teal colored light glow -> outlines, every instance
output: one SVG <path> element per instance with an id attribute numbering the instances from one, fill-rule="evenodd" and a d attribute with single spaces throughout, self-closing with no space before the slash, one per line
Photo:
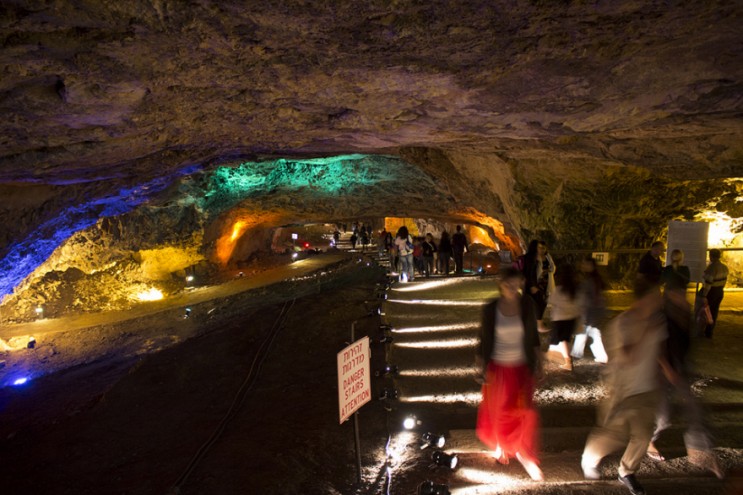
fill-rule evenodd
<path id="1" fill-rule="evenodd" d="M 211 173 L 206 194 L 206 207 L 210 210 L 228 208 L 242 200 L 278 191 L 284 192 L 298 190 L 311 189 L 315 195 L 338 196 L 359 187 L 367 187 L 382 181 L 391 179 L 390 174 L 399 167 L 399 158 L 353 154 L 322 158 L 300 159 L 280 159 L 264 162 L 245 162 L 233 167 L 220 167 Z"/>

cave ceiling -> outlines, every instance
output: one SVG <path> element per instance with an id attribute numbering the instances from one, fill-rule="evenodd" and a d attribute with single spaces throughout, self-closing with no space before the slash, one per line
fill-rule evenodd
<path id="1" fill-rule="evenodd" d="M 566 239 L 615 238 L 615 245 L 653 237 L 666 219 L 690 214 L 702 204 L 738 193 L 722 179 L 743 177 L 743 2 L 397 1 L 126 1 L 94 0 L 70 2 L 9 0 L 0 5 L 0 110 L 0 192 L 4 197 L 0 242 L 3 252 L 66 209 L 88 200 L 102 201 L 140 189 L 178 192 L 172 181 L 228 164 L 355 154 L 397 157 L 419 168 L 422 180 L 407 172 L 396 179 L 406 193 L 395 197 L 394 181 L 373 200 L 354 195 L 359 211 L 378 216 L 405 213 L 452 218 L 496 218 L 517 234 L 576 229 Z M 313 214 L 301 210 L 302 200 L 281 222 L 327 220 L 342 216 L 331 202 L 309 201 Z M 624 224 L 606 227 L 622 209 L 629 211 Z M 616 231 L 625 229 L 631 221 L 633 237 L 616 239 Z M 97 204 L 100 217 L 124 212 Z M 426 185 L 435 184 L 434 201 L 426 201 Z M 658 209 L 653 221 L 642 222 L 641 216 Z M 295 199 L 312 193 L 307 188 L 293 191 Z M 290 209 L 277 188 L 277 203 Z M 262 208 L 274 207 L 265 195 Z M 653 204 L 641 195 L 658 196 Z"/>

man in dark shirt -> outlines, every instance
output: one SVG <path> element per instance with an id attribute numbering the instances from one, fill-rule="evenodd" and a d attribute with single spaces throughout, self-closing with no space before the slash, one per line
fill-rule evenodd
<path id="1" fill-rule="evenodd" d="M 468 248 L 468 242 L 465 234 L 461 232 L 461 225 L 456 225 L 456 233 L 452 237 L 452 242 L 453 254 L 455 262 L 455 270 L 456 274 L 463 274 L 463 254 Z"/>
<path id="2" fill-rule="evenodd" d="M 660 257 L 661 254 L 664 250 L 664 245 L 662 241 L 657 241 L 652 244 L 651 248 L 641 259 L 639 264 L 638 273 L 646 277 L 649 282 L 657 284 L 660 280 L 663 266 Z"/>

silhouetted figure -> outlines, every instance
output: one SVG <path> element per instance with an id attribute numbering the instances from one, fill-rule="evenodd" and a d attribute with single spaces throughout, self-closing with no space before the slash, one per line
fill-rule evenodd
<path id="1" fill-rule="evenodd" d="M 455 263 L 455 274 L 463 274 L 463 253 L 468 250 L 468 242 L 465 234 L 461 232 L 462 228 L 461 225 L 456 225 L 456 231 L 451 238 L 452 251 Z"/>
<path id="2" fill-rule="evenodd" d="M 452 254 L 452 246 L 450 238 L 448 232 L 444 229 L 439 245 L 439 272 L 444 274 L 445 276 L 449 276 L 450 270 L 450 262 Z"/>
<path id="3" fill-rule="evenodd" d="M 704 330 L 704 336 L 711 339 L 718 318 L 719 308 L 724 296 L 724 290 L 729 272 L 728 267 L 721 262 L 721 250 L 712 248 L 709 252 L 709 258 L 710 262 L 704 272 L 704 285 L 702 289 L 702 304 L 708 305 L 712 316 L 712 323 L 708 324 Z"/>
<path id="4" fill-rule="evenodd" d="M 651 245 L 651 249 L 643 255 L 640 261 L 638 269 L 638 274 L 642 275 L 649 281 L 656 284 L 660 283 L 661 275 L 663 267 L 660 257 L 664 249 L 664 244 L 660 241 L 656 241 Z"/>
<path id="5" fill-rule="evenodd" d="M 423 257 L 424 267 L 424 271 L 426 278 L 429 278 L 434 269 L 434 255 L 437 250 L 432 234 L 428 233 L 430 234 L 426 234 L 425 240 L 422 244 Z"/>

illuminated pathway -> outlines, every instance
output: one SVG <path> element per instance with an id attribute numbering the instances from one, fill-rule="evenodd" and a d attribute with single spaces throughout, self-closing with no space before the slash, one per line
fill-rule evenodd
<path id="1" fill-rule="evenodd" d="M 236 278 L 223 284 L 200 287 L 162 300 L 139 304 L 130 310 L 83 314 L 53 319 L 42 319 L 31 323 L 0 325 L 0 338 L 5 339 L 22 336 L 33 335 L 39 340 L 41 335 L 45 334 L 78 330 L 89 327 L 113 323 L 136 318 L 183 306 L 195 305 L 207 301 L 226 297 L 249 290 L 270 285 L 287 279 L 304 276 L 345 259 L 345 254 L 326 254 L 314 256 L 243 278 Z"/>
<path id="2" fill-rule="evenodd" d="M 580 456 L 588 434 L 595 421 L 595 404 L 605 393 L 599 382 L 601 367 L 590 358 L 576 361 L 574 373 L 559 372 L 554 365 L 548 366 L 548 376 L 536 393 L 542 426 L 542 466 L 547 480 L 542 483 L 532 482 L 516 460 L 505 466 L 497 463 L 474 436 L 476 409 L 480 399 L 480 386 L 475 380 L 474 361 L 481 307 L 486 300 L 497 295 L 493 278 L 447 278 L 419 279 L 409 284 L 395 283 L 387 293 L 383 318 L 391 327 L 392 344 L 386 344 L 387 363 L 398 367 L 398 376 L 378 379 L 378 387 L 393 387 L 400 393 L 397 400 L 384 399 L 390 410 L 391 438 L 387 453 L 390 460 L 391 493 L 414 493 L 417 485 L 426 479 L 448 485 L 453 494 L 529 493 L 577 493 L 622 494 L 628 492 L 616 480 L 617 455 L 602 463 L 602 481 L 584 481 L 580 468 Z M 736 376 L 740 367 L 726 373 L 719 363 L 738 356 L 741 344 L 736 343 L 730 353 L 708 356 L 704 353 L 721 352 L 707 341 L 698 343 L 700 358 L 705 360 L 704 372 L 715 377 L 696 381 L 710 412 L 709 418 L 718 437 L 718 453 L 727 471 L 743 468 L 743 385 Z M 722 493 L 723 486 L 741 480 L 734 475 L 729 482 L 721 482 L 708 473 L 692 466 L 687 460 L 682 439 L 683 427 L 677 422 L 664 438 L 668 438 L 663 447 L 670 461 L 660 464 L 645 460 L 638 476 L 649 493 L 674 495 Z M 459 456 L 459 466 L 453 471 L 443 467 L 430 468 L 433 448 L 420 450 L 420 436 L 426 432 L 445 434 L 447 442 L 442 450 Z M 608 294 L 610 305 L 622 310 L 626 296 Z M 415 415 L 416 425 L 411 432 L 402 430 L 402 419 Z M 721 332 L 738 327 L 721 320 Z M 738 322 L 739 316 L 725 316 Z"/>

